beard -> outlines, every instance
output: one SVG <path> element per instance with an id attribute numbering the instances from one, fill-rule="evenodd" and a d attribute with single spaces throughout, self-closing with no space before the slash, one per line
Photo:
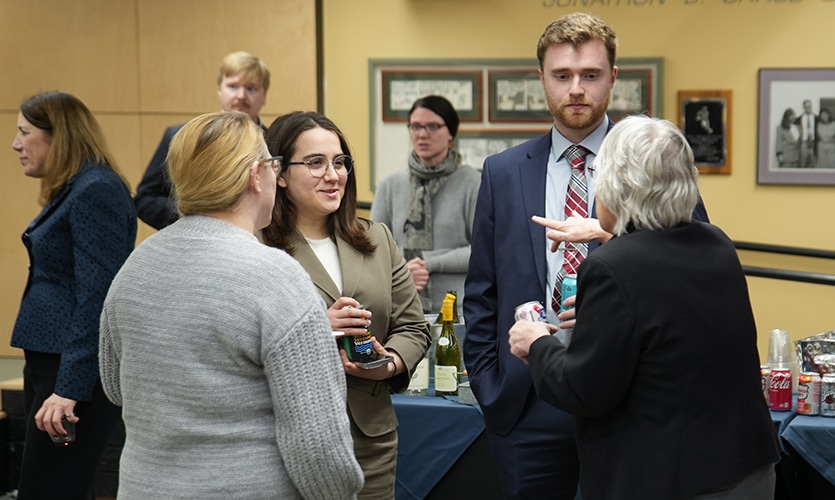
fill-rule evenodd
<path id="1" fill-rule="evenodd" d="M 590 127 L 598 123 L 604 116 L 608 107 L 609 101 L 608 95 L 603 101 L 597 103 L 582 101 L 570 101 L 564 104 L 555 102 L 546 95 L 549 109 L 557 122 L 570 129 L 577 130 L 582 130 Z M 588 106 L 590 111 L 589 113 L 584 112 L 578 113 L 571 110 L 569 106 L 573 104 L 583 104 Z"/>

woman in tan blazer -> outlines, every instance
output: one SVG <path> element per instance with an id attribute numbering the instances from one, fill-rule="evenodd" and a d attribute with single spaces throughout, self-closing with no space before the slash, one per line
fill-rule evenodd
<path id="1" fill-rule="evenodd" d="M 262 235 L 268 245 L 286 250 L 307 270 L 326 304 L 332 329 L 350 335 L 363 335 L 369 323 L 377 356 L 390 356 L 394 362 L 372 369 L 363 369 L 350 361 L 342 349 L 340 353 L 347 378 L 348 392 L 347 402 L 356 457 L 365 473 L 365 485 L 358 498 L 393 498 L 397 452 L 397 422 L 389 392 L 404 392 L 408 386 L 411 374 L 428 349 L 431 339 L 420 301 L 408 268 L 387 227 L 356 216 L 356 179 L 349 148 L 341 131 L 325 116 L 312 112 L 294 112 L 278 118 L 269 128 L 266 139 L 271 154 L 283 156 L 283 167 L 279 176 L 273 220 Z"/>

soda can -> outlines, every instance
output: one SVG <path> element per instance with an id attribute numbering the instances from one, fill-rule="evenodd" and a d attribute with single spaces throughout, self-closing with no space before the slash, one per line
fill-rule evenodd
<path id="1" fill-rule="evenodd" d="M 530 301 L 516 307 L 514 316 L 516 321 L 547 322 L 547 312 L 544 306 L 539 301 Z"/>
<path id="2" fill-rule="evenodd" d="M 567 274 L 563 279 L 562 283 L 561 292 L 561 297 L 560 312 L 564 312 L 566 310 L 571 308 L 566 308 L 563 304 L 566 299 L 570 297 L 575 296 L 577 292 L 577 279 L 576 274 Z"/>
<path id="3" fill-rule="evenodd" d="M 771 368 L 767 365 L 761 365 L 761 382 L 763 395 L 765 400 L 768 405 L 769 402 L 769 388 L 770 384 Z"/>
<path id="4" fill-rule="evenodd" d="M 829 417 L 835 417 L 835 373 L 828 373 L 823 375 L 821 382 L 821 415 Z"/>
<path id="5" fill-rule="evenodd" d="M 796 410 L 798 414 L 809 415 L 819 415 L 821 404 L 821 380 L 819 374 L 815 372 L 803 372 L 798 376 L 797 391 L 797 406 Z"/>
<path id="6" fill-rule="evenodd" d="M 773 368 L 771 374 L 769 388 L 769 408 L 778 411 L 790 411 L 792 408 L 792 378 L 791 370 L 787 368 Z"/>

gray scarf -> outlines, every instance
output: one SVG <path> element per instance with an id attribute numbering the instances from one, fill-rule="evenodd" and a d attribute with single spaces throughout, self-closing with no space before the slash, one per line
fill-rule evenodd
<path id="1" fill-rule="evenodd" d="M 407 218 L 404 224 L 405 243 L 402 249 L 404 256 L 407 261 L 417 257 L 423 258 L 423 250 L 430 250 L 434 248 L 433 228 L 432 198 L 438 193 L 453 172 L 458 168 L 461 162 L 460 154 L 455 149 L 450 149 L 445 159 L 433 168 L 428 168 L 423 165 L 416 153 L 412 152 L 409 161 L 410 174 L 411 196 Z M 431 280 L 419 294 L 425 314 L 434 311 L 431 296 Z"/>
<path id="2" fill-rule="evenodd" d="M 428 250 L 433 249 L 433 226 L 432 199 L 448 180 L 448 176 L 458 169 L 461 162 L 461 156 L 456 150 L 450 149 L 446 158 L 439 164 L 432 168 L 425 167 L 415 152 L 412 152 L 409 161 L 410 174 L 411 196 L 408 213 L 404 226 L 405 245 L 403 249 L 407 260 L 416 256 L 420 256 L 420 250 Z M 409 255 L 409 251 L 417 251 Z"/>

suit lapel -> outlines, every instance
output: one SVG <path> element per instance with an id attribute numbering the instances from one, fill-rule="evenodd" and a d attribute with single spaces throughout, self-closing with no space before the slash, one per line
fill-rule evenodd
<path id="1" fill-rule="evenodd" d="M 522 201 L 528 226 L 536 269 L 540 282 L 540 286 L 544 291 L 546 287 L 547 265 L 545 251 L 545 229 L 531 221 L 532 215 L 545 216 L 545 195 L 546 177 L 551 140 L 550 141 L 550 132 L 531 142 L 527 157 L 520 162 L 518 172 L 522 189 Z"/>
<path id="2" fill-rule="evenodd" d="M 309 274 L 314 284 L 321 292 L 325 296 L 330 299 L 325 301 L 330 305 L 341 296 L 335 284 L 326 270 L 308 243 L 304 238 L 298 238 L 295 242 L 295 253 L 294 257 Z"/>
<path id="3" fill-rule="evenodd" d="M 340 296 L 353 297 L 357 295 L 360 286 L 364 261 L 363 255 L 339 238 L 336 239 L 337 247 L 342 274 L 342 293 L 340 293 L 332 279 L 308 243 L 304 238 L 298 238 L 295 243 L 296 252 L 294 257 L 307 271 L 317 288 L 325 295 L 330 298 L 329 304 L 335 302 Z"/>
<path id="4" fill-rule="evenodd" d="M 346 242 L 338 238 L 336 239 L 340 263 L 342 270 L 342 278 L 343 282 L 342 287 L 343 292 L 342 295 L 348 297 L 356 297 L 359 291 L 363 271 L 364 259 L 364 255 L 352 247 Z"/>
<path id="5" fill-rule="evenodd" d="M 42 223 L 46 218 L 60 206 L 62 201 L 68 196 L 72 185 L 83 170 L 72 177 L 56 196 L 53 200 L 48 203 L 30 224 L 26 232 L 31 232 L 36 227 Z"/>

